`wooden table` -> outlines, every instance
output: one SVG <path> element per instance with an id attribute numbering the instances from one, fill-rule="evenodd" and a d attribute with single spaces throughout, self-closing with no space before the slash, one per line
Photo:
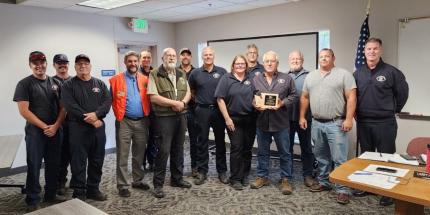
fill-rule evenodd
<path id="1" fill-rule="evenodd" d="M 47 215 L 45 214 L 54 215 L 88 215 L 86 214 L 93 215 L 108 215 L 108 214 L 104 212 L 85 202 L 75 198 L 71 200 L 57 204 L 29 213 L 27 214 L 30 215 Z"/>
<path id="2" fill-rule="evenodd" d="M 422 179 L 413 177 L 413 172 L 416 170 L 421 171 L 425 171 L 425 168 L 421 167 L 385 162 L 366 160 L 354 158 L 341 165 L 332 172 L 329 177 L 331 182 L 341 184 L 353 188 L 366 191 L 372 193 L 393 198 L 395 201 L 395 214 L 411 214 L 415 215 L 424 214 L 424 206 L 430 206 L 430 180 Z M 385 189 L 369 185 L 351 181 L 347 177 L 356 171 L 365 169 L 370 164 L 382 165 L 406 169 L 410 170 L 404 178 L 399 180 L 401 182 L 391 189 Z"/>

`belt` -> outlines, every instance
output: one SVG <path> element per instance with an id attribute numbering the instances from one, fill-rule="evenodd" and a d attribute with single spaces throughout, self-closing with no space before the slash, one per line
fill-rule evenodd
<path id="1" fill-rule="evenodd" d="M 218 106 L 214 104 L 197 104 L 197 106 L 204 108 L 217 108 Z"/>
<path id="2" fill-rule="evenodd" d="M 346 119 L 343 117 L 334 117 L 336 118 L 328 119 L 324 119 L 314 118 L 312 119 L 321 123 L 333 122 L 340 119 Z"/>
<path id="3" fill-rule="evenodd" d="M 126 116 L 124 116 L 124 118 L 134 121 L 138 121 L 144 119 L 144 117 L 140 117 L 134 118 Z"/>

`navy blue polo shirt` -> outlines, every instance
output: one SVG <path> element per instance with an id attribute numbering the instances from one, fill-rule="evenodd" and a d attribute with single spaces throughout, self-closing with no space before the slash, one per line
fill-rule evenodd
<path id="1" fill-rule="evenodd" d="M 232 73 L 227 73 L 220 80 L 215 92 L 215 98 L 223 98 L 226 104 L 228 112 L 230 116 L 241 116 L 250 114 L 254 111 L 252 103 L 253 99 L 254 92 L 254 88 L 248 75 L 241 81 L 236 78 Z"/>
<path id="2" fill-rule="evenodd" d="M 199 68 L 194 69 L 191 73 L 188 80 L 190 89 L 195 91 L 195 103 L 202 105 L 209 105 L 216 104 L 216 99 L 214 96 L 217 85 L 223 75 L 227 73 L 227 72 L 224 68 L 220 67 L 214 65 L 214 66 L 211 72 L 206 71 L 203 66 Z"/>
<path id="3" fill-rule="evenodd" d="M 265 69 L 264 71 L 264 66 L 260 64 L 257 62 L 256 66 L 248 68 L 248 71 L 247 71 L 250 76 L 249 77 L 250 80 L 253 80 L 254 76 L 257 76 L 263 73 L 264 73 Z"/>

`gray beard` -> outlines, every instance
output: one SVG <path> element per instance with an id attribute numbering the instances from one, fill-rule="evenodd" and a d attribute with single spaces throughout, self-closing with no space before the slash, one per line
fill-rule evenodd
<path id="1" fill-rule="evenodd" d="M 177 64 L 169 63 L 164 63 L 164 67 L 167 69 L 165 70 L 172 71 L 175 69 L 176 65 Z"/>

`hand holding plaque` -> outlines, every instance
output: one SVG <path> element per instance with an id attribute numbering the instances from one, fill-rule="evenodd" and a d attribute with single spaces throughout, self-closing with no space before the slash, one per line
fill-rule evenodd
<path id="1" fill-rule="evenodd" d="M 255 102 L 257 107 L 264 109 L 272 109 L 277 107 L 279 100 L 279 96 L 278 94 L 268 93 L 261 93 L 261 96 L 255 95 Z"/>

